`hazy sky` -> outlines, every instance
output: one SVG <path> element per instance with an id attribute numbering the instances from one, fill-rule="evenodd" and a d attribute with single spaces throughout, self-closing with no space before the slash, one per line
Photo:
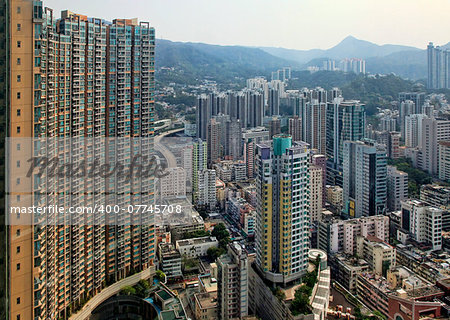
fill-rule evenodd
<path id="1" fill-rule="evenodd" d="M 90 16 L 108 19 L 119 18 L 139 18 L 139 20 L 148 21 L 155 27 L 157 37 L 177 41 L 187 41 L 226 45 L 269 46 L 291 48 L 295 49 L 330 48 L 349 35 L 379 44 L 401 44 L 425 48 L 429 41 L 442 45 L 450 41 L 450 0 L 69 0 L 44 0 L 44 5 L 59 11 L 65 9 Z"/>

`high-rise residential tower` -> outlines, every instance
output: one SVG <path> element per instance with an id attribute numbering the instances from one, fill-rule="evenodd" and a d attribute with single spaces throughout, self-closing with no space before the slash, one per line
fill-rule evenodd
<path id="1" fill-rule="evenodd" d="M 427 47 L 427 56 L 428 72 L 427 87 L 430 89 L 441 89 L 450 88 L 450 50 L 442 48 L 438 46 L 434 47 L 433 43 L 430 42 Z"/>
<path id="2" fill-rule="evenodd" d="M 135 19 L 117 19 L 111 22 L 64 11 L 59 20 L 51 9 L 45 8 L 42 1 L 9 0 L 8 4 L 9 32 L 9 105 L 8 136 L 14 138 L 51 139 L 56 142 L 58 138 L 86 139 L 76 153 L 57 153 L 64 161 L 79 164 L 83 159 L 123 157 L 127 152 L 123 146 L 117 145 L 106 152 L 99 138 L 152 138 L 153 132 L 155 33 L 149 23 L 139 22 Z M 22 223 L 20 219 L 8 227 L 9 319 L 54 319 L 67 317 L 71 308 L 80 306 L 82 301 L 99 293 L 108 282 L 120 280 L 134 272 L 149 268 L 153 263 L 155 249 L 154 222 L 136 223 L 133 216 L 120 214 L 109 219 L 117 219 L 116 223 L 105 226 L 91 223 L 96 218 L 89 215 L 75 215 L 71 217 L 72 224 L 65 224 L 33 226 Z M 29 207 L 33 205 L 97 203 L 102 199 L 123 207 L 132 202 L 153 204 L 153 181 L 148 181 L 145 192 L 135 190 L 132 182 L 119 183 L 111 178 L 81 179 L 75 176 L 67 179 L 52 178 L 48 175 L 33 182 L 19 181 L 33 197 L 16 194 L 8 198 L 9 205 Z M 29 148 L 17 144 L 9 157 L 10 174 L 8 179 L 19 184 L 15 170 L 23 167 L 19 163 L 41 149 L 42 145 L 34 144 Z M 149 156 L 152 151 L 152 144 L 141 144 L 138 151 Z M 49 191 L 44 198 L 38 191 L 44 187 Z"/>
<path id="3" fill-rule="evenodd" d="M 343 182 L 343 194 L 344 210 L 348 216 L 353 218 L 357 217 L 384 214 L 386 210 L 387 187 L 386 182 L 387 167 L 385 147 L 368 140 L 364 141 L 348 141 L 344 142 Z"/>
<path id="4" fill-rule="evenodd" d="M 438 143 L 441 141 L 445 141 L 450 140 L 450 120 L 444 119 L 424 118 L 422 121 L 421 150 L 420 154 L 421 164 L 421 169 L 428 172 L 430 174 L 435 175 L 438 173 L 439 161 L 439 150 Z"/>
<path id="5" fill-rule="evenodd" d="M 207 169 L 207 161 L 208 157 L 207 146 L 207 142 L 200 139 L 194 140 L 192 151 L 192 190 L 194 201 L 197 197 L 199 182 L 199 172 L 203 170 Z"/>
<path id="6" fill-rule="evenodd" d="M 288 127 L 288 132 L 292 137 L 293 141 L 301 141 L 302 139 L 302 134 L 301 119 L 297 116 L 293 116 L 295 117 L 289 118 Z"/>
<path id="7" fill-rule="evenodd" d="M 404 172 L 397 169 L 393 166 L 387 166 L 387 206 L 389 211 L 397 211 L 401 209 L 401 201 L 408 199 L 408 174 Z"/>
<path id="8" fill-rule="evenodd" d="M 363 139 L 365 134 L 365 110 L 363 105 L 357 101 L 344 101 L 343 98 L 336 98 L 334 101 L 327 104 L 327 126 L 326 141 L 327 147 L 326 151 L 327 159 L 327 181 L 332 185 L 337 185 L 342 186 L 342 179 L 343 149 L 343 145 L 345 141 L 357 141 Z"/>
<path id="9" fill-rule="evenodd" d="M 280 283 L 285 284 L 297 279 L 303 275 L 307 267 L 309 244 L 309 190 L 310 184 L 308 171 L 310 158 L 308 146 L 305 142 L 292 142 L 291 136 L 282 134 L 273 137 L 272 145 L 262 143 L 257 145 L 256 181 L 257 195 L 256 249 L 256 263 L 264 278 L 273 283 Z"/>
<path id="10" fill-rule="evenodd" d="M 247 254 L 240 244 L 236 243 L 229 244 L 227 253 L 221 256 L 217 259 L 218 287 L 218 295 L 219 319 L 241 319 L 248 315 L 249 300 L 248 295 L 248 272 L 249 266 Z"/>

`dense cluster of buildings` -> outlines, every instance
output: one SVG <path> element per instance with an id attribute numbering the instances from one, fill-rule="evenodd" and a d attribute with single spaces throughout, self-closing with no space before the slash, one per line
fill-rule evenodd
<path id="1" fill-rule="evenodd" d="M 25 223 L 26 217 L 17 214 L 8 229 L 8 317 L 12 319 L 67 319 L 93 296 L 100 296 L 125 279 L 151 279 L 156 266 L 164 277 L 155 282 L 146 299 L 122 298 L 144 310 L 152 304 L 161 319 L 188 319 L 183 303 L 189 303 L 195 319 L 250 319 L 252 314 L 263 319 L 322 320 L 336 311 L 330 308 L 330 283 L 335 280 L 336 289 L 359 300 L 368 311 L 376 310 L 389 319 L 402 320 L 448 317 L 450 308 L 450 189 L 440 184 L 450 180 L 450 121 L 448 105 L 443 96 L 414 92 L 402 92 L 389 110 L 380 110 L 378 129 L 366 123 L 365 105 L 356 100 L 345 100 L 339 88 L 286 90 L 292 71 L 287 67 L 272 73 L 271 82 L 262 77 L 249 79 L 242 91 L 210 92 L 197 97 L 196 124 L 186 123 L 186 131 L 196 136 L 179 150 L 180 158 L 158 178 L 143 179 L 143 174 L 132 180 L 123 175 L 88 179 L 55 177 L 47 174 L 18 179 L 23 170 L 20 160 L 50 149 L 48 144 L 12 145 L 7 184 L 15 186 L 8 200 L 10 205 L 24 207 L 71 203 L 64 196 L 70 193 L 73 203 L 98 205 L 106 202 L 123 209 L 141 203 L 156 204 L 150 216 L 112 212 L 71 217 L 71 223 L 44 223 L 42 216 L 35 216 L 37 225 Z M 93 137 L 126 138 L 128 142 L 106 147 L 95 139 L 77 144 L 78 152 L 68 152 L 60 143 L 54 154 L 80 164 L 83 157 L 117 159 L 134 164 L 136 152 L 153 156 L 155 30 L 147 23 L 124 19 L 106 21 L 64 11 L 59 19 L 40 1 L 10 0 L 9 15 L 14 24 L 10 29 L 9 129 L 10 137 L 44 139 Z M 428 51 L 430 88 L 448 88 L 448 51 L 430 45 Z M 411 165 L 431 174 L 434 182 L 420 187 L 417 195 L 409 191 L 410 177 L 387 161 L 409 157 Z M 365 73 L 365 60 L 345 58 L 338 67 L 345 72 Z M 107 311 L 120 304 L 120 294 L 100 308 Z M 337 70 L 333 60 L 324 62 L 325 69 Z M 170 290 L 170 284 L 184 292 L 178 296 Z"/>

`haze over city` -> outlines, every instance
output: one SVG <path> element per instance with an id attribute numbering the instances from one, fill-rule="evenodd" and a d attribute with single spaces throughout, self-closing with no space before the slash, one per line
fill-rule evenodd
<path id="1" fill-rule="evenodd" d="M 148 1 L 140 0 L 95 0 L 81 0 L 71 3 L 59 0 L 49 0 L 44 3 L 55 10 L 58 16 L 60 11 L 66 9 L 91 16 L 112 19 L 117 17 L 132 18 L 136 17 L 144 21 L 150 21 L 157 31 L 156 37 L 177 41 L 199 42 L 224 45 L 267 46 L 306 50 L 315 48 L 324 49 L 330 48 L 349 35 L 379 44 L 399 44 L 413 46 L 424 49 L 429 41 L 442 45 L 448 42 L 450 2 L 446 0 L 435 0 L 431 1 L 419 0 L 411 1 L 405 0 L 391 1 L 387 0 L 369 1 L 344 0 L 340 1 L 314 0 L 291 0 L 271 1 L 267 0 L 223 1 L 197 0 L 188 1 L 178 0 L 171 1 L 157 0 Z"/>

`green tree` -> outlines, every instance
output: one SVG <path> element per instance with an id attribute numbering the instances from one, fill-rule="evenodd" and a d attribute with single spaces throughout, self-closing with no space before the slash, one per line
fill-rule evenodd
<path id="1" fill-rule="evenodd" d="M 163 271 L 159 270 L 157 270 L 156 273 L 156 277 L 159 281 L 163 282 L 165 279 L 165 273 Z"/>
<path id="2" fill-rule="evenodd" d="M 121 289 L 120 294 L 125 295 L 135 295 L 136 293 L 136 289 L 134 287 L 130 286 L 126 286 Z"/>

